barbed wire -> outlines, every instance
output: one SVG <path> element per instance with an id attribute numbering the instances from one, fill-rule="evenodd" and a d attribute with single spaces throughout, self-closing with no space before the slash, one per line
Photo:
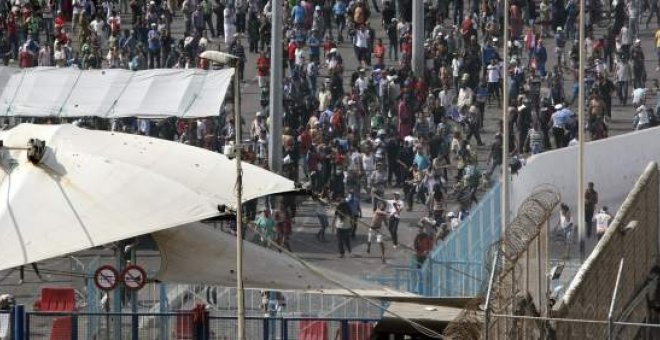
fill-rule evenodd
<path id="1" fill-rule="evenodd" d="M 455 339 L 480 339 L 483 334 L 483 318 L 481 310 L 487 305 L 496 313 L 503 313 L 513 310 L 518 313 L 537 315 L 538 312 L 530 296 L 522 294 L 515 287 L 516 282 L 520 282 L 523 272 L 522 267 L 518 260 L 528 249 L 531 242 L 538 237 L 544 224 L 549 218 L 561 200 L 561 196 L 556 188 L 550 185 L 543 185 L 535 188 L 532 192 L 521 204 L 514 219 L 507 225 L 502 239 L 495 242 L 484 252 L 484 263 L 488 271 L 495 270 L 495 278 L 491 293 L 490 305 L 486 302 L 484 296 L 479 296 L 466 306 L 463 312 L 452 322 L 448 325 L 444 332 L 445 337 Z M 505 333 L 515 338 L 519 338 L 518 329 L 514 326 L 505 328 Z M 492 261 L 496 261 L 494 267 Z"/>

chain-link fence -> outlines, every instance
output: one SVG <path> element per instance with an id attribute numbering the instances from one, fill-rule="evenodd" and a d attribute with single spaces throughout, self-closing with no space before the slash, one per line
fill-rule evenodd
<path id="1" fill-rule="evenodd" d="M 461 297 L 473 297 L 483 292 L 488 272 L 485 265 L 483 255 L 500 236 L 501 228 L 500 184 L 496 183 L 490 190 L 471 211 L 469 216 L 443 240 L 438 242 L 422 266 L 418 270 L 416 261 L 411 261 L 411 265 L 407 268 L 395 267 L 389 275 L 367 275 L 366 279 L 395 289 L 407 291 L 426 296 Z"/>

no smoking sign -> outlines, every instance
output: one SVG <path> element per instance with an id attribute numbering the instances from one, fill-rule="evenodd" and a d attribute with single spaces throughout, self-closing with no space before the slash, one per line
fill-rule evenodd
<path id="1" fill-rule="evenodd" d="M 137 265 L 129 265 L 123 270 L 121 274 L 121 278 L 126 288 L 132 290 L 138 290 L 144 287 L 146 283 L 146 274 L 145 270 L 141 267 Z"/>
<path id="2" fill-rule="evenodd" d="M 120 280 L 118 271 L 113 267 L 109 265 L 104 265 L 97 269 L 94 275 L 94 280 L 95 284 L 100 290 L 107 291 L 113 290 L 118 285 Z"/>

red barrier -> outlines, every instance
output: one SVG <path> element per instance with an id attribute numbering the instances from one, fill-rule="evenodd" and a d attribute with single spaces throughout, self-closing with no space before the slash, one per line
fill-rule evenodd
<path id="1" fill-rule="evenodd" d="M 42 288 L 41 292 L 41 296 L 38 302 L 35 302 L 34 306 L 38 306 L 39 311 L 63 311 L 67 312 L 75 310 L 75 293 L 73 288 Z"/>
<path id="2" fill-rule="evenodd" d="M 193 332 L 194 328 L 193 323 L 193 313 L 189 314 L 176 314 L 176 322 L 174 332 L 174 339 L 178 340 L 182 340 L 193 339 Z"/>
<path id="3" fill-rule="evenodd" d="M 55 318 L 51 323 L 51 328 L 50 333 L 49 340 L 71 340 L 72 328 L 71 317 L 61 317 L 59 318 Z"/>
<path id="4" fill-rule="evenodd" d="M 298 340 L 328 340 L 328 326 L 327 322 L 323 321 L 310 321 L 304 320 L 299 322 L 299 327 Z"/>

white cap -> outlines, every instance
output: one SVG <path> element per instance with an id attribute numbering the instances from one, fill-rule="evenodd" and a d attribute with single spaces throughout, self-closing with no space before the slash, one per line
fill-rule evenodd
<path id="1" fill-rule="evenodd" d="M 263 113 L 261 111 L 257 111 L 256 113 L 256 117 L 263 117 Z"/>
<path id="2" fill-rule="evenodd" d="M 336 48 L 332 48 L 329 53 L 333 53 L 337 52 L 337 49 Z"/>
<path id="3" fill-rule="evenodd" d="M 564 107 L 563 106 L 560 102 L 560 104 L 557 104 L 554 106 L 555 110 L 560 110 Z"/>

